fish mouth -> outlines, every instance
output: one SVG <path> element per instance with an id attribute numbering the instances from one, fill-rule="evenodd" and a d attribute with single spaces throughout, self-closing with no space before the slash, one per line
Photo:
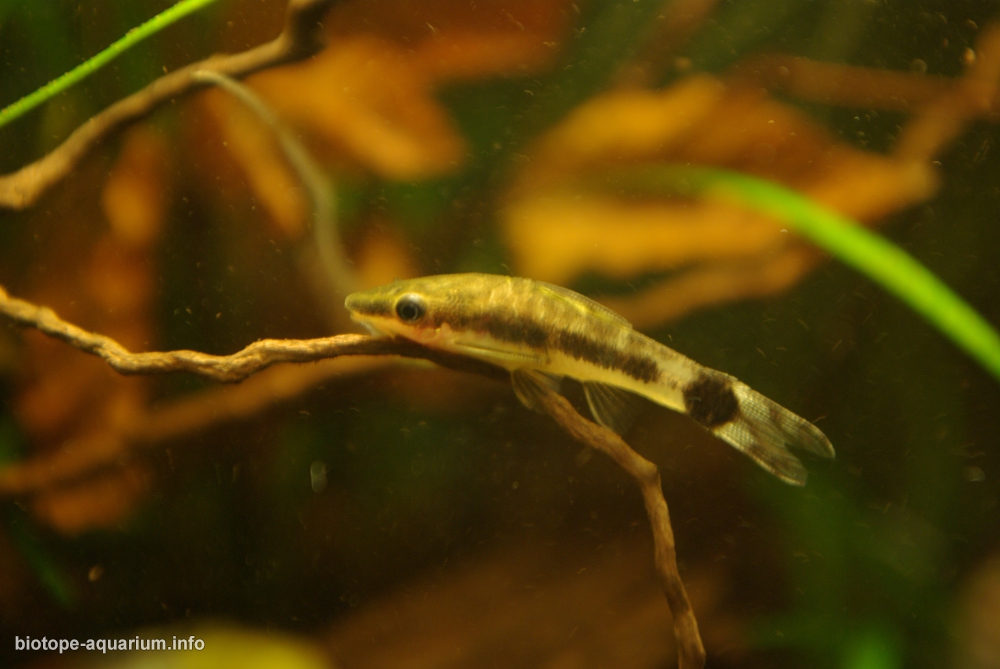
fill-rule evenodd
<path id="1" fill-rule="evenodd" d="M 389 336 L 387 333 L 377 328 L 374 324 L 369 321 L 360 319 L 352 315 L 352 319 L 367 329 L 370 335 L 375 338 L 381 338 Z"/>
<path id="2" fill-rule="evenodd" d="M 395 337 L 400 336 L 408 338 L 405 332 L 400 332 L 398 327 L 393 327 L 397 324 L 391 319 L 372 318 L 352 310 L 350 316 L 352 320 L 366 328 L 372 337 L 380 338 L 387 337 Z"/>

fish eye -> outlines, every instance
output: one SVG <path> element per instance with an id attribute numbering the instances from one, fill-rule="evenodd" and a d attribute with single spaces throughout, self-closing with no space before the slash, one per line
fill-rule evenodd
<path id="1" fill-rule="evenodd" d="M 426 306 L 423 298 L 415 294 L 405 294 L 396 302 L 395 311 L 397 315 L 402 321 L 411 323 L 419 320 L 426 314 Z"/>

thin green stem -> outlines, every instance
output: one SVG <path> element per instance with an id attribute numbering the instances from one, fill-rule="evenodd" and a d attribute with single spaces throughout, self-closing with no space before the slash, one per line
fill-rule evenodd
<path id="1" fill-rule="evenodd" d="M 212 3 L 217 0 L 181 0 L 180 2 L 150 19 L 80 65 L 0 111 L 0 128 L 31 110 L 80 81 L 105 65 L 122 53 L 146 38 L 156 33 L 187 15 Z"/>
<path id="2" fill-rule="evenodd" d="M 902 249 L 856 222 L 816 203 L 803 195 L 774 183 L 727 170 L 689 167 L 664 167 L 630 173 L 624 180 L 631 183 L 676 191 L 681 190 L 700 197 L 725 197 L 782 220 L 793 230 L 880 284 L 922 315 L 1000 381 L 1000 334 L 976 311 L 929 270 Z"/>

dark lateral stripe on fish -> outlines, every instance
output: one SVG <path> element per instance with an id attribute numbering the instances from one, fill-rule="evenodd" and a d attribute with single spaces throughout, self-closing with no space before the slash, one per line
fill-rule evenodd
<path id="1" fill-rule="evenodd" d="M 611 340 L 613 333 L 612 328 L 602 328 L 593 336 L 566 330 L 553 330 L 531 317 L 519 316 L 506 311 L 488 313 L 473 310 L 462 313 L 439 314 L 436 319 L 435 327 L 448 322 L 453 329 L 485 332 L 498 341 L 524 345 L 530 349 L 545 353 L 552 349 L 559 351 L 572 358 L 589 362 L 603 368 L 616 370 L 643 382 L 650 383 L 660 380 L 661 372 L 654 358 L 640 354 L 630 354 L 600 340 L 602 334 Z"/>
<path id="2" fill-rule="evenodd" d="M 491 316 L 480 314 L 473 320 L 473 324 L 478 323 L 480 327 L 472 326 L 473 330 L 485 331 L 496 340 L 523 345 L 534 350 L 544 351 L 549 347 L 550 343 L 549 329 L 532 319 L 514 317 L 510 314 L 502 312 Z"/>
<path id="3" fill-rule="evenodd" d="M 641 353 L 628 353 L 600 340 L 604 338 L 611 340 L 615 334 L 615 328 L 598 326 L 595 332 L 586 334 L 565 330 L 554 330 L 535 319 L 506 310 L 488 312 L 473 308 L 441 310 L 433 314 L 430 326 L 439 327 L 445 324 L 457 331 L 484 332 L 499 341 L 521 345 L 544 354 L 551 350 L 557 350 L 574 359 L 586 361 L 603 368 L 619 371 L 637 380 L 647 383 L 653 383 L 661 380 L 662 372 L 654 357 Z M 351 305 L 355 312 L 362 317 L 393 318 L 393 302 L 373 302 Z"/>
<path id="4" fill-rule="evenodd" d="M 603 368 L 617 370 L 637 380 L 649 383 L 657 382 L 661 376 L 661 370 L 653 358 L 639 354 L 630 354 L 580 334 L 569 332 L 560 332 L 556 339 L 555 347 L 570 357 L 585 360 Z"/>

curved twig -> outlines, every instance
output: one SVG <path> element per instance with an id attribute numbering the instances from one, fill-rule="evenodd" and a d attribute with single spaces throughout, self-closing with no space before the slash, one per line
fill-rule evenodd
<path id="1" fill-rule="evenodd" d="M 274 40 L 240 53 L 225 55 L 215 55 L 160 77 L 142 89 L 116 102 L 91 118 L 78 128 L 58 147 L 40 159 L 11 174 L 0 176 L 0 208 L 20 210 L 32 206 L 46 190 L 66 176 L 92 148 L 122 126 L 141 118 L 163 103 L 180 95 L 207 86 L 207 82 L 194 76 L 197 71 L 219 72 L 235 78 L 241 78 L 259 70 L 305 58 L 319 51 L 323 44 L 319 21 L 336 0 L 289 0 L 284 29 Z"/>
<path id="2" fill-rule="evenodd" d="M 655 559 L 658 576 L 674 619 L 674 634 L 678 644 L 678 666 L 683 669 L 704 667 L 705 652 L 700 636 L 698 625 L 677 567 L 674 537 L 667 504 L 663 495 L 661 479 L 656 465 L 639 455 L 616 433 L 581 416 L 565 398 L 542 384 L 539 389 L 545 393 L 541 402 L 547 413 L 574 438 L 608 455 L 634 479 L 642 494 L 653 532 Z"/>
<path id="3" fill-rule="evenodd" d="M 276 363 L 291 362 L 303 363 L 349 355 L 391 355 L 426 359 L 446 367 L 475 373 L 502 380 L 509 376 L 503 369 L 474 359 L 425 348 L 406 339 L 374 338 L 367 335 L 345 334 L 306 340 L 260 340 L 231 355 L 220 356 L 189 350 L 132 353 L 110 337 L 87 331 L 61 319 L 52 309 L 12 297 L 0 285 L 0 313 L 22 326 L 31 327 L 83 351 L 102 358 L 112 369 L 125 375 L 189 372 L 221 382 L 238 382 Z"/>
<path id="4" fill-rule="evenodd" d="M 290 132 L 264 100 L 245 84 L 218 72 L 199 71 L 192 74 L 195 78 L 214 84 L 225 90 L 239 101 L 270 129 L 288 165 L 302 184 L 312 208 L 312 244 L 302 249 L 299 260 L 316 294 L 316 302 L 325 308 L 331 331 L 342 331 L 351 327 L 347 312 L 336 303 L 360 288 L 355 272 L 347 260 L 346 253 L 337 230 L 337 194 L 334 186 L 297 136 Z"/>

